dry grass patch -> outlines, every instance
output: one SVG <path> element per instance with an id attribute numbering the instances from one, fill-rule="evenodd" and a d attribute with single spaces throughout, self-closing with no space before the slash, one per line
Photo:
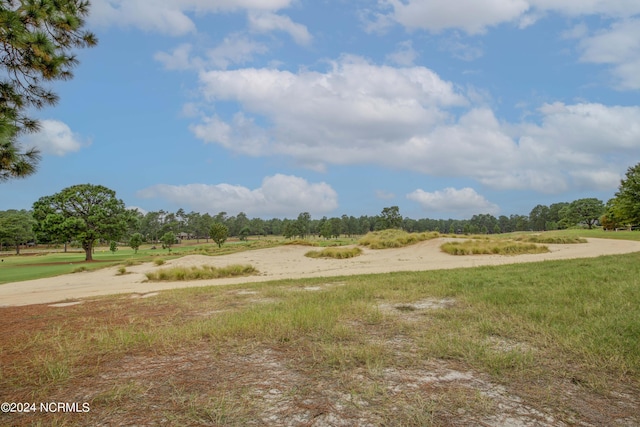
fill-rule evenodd
<path id="1" fill-rule="evenodd" d="M 478 255 L 489 254 L 498 255 L 515 255 L 545 253 L 549 251 L 548 247 L 531 243 L 525 243 L 513 241 L 471 240 L 460 242 L 449 242 L 441 245 L 441 250 L 446 253 L 453 255 Z"/>
<path id="2" fill-rule="evenodd" d="M 388 229 L 379 231 L 371 232 L 361 238 L 358 242 L 360 245 L 367 246 L 372 249 L 376 249 L 397 248 L 415 244 L 419 242 L 436 238 L 441 236 L 438 232 L 408 233 L 406 231 L 395 229 Z"/>
<path id="3" fill-rule="evenodd" d="M 307 240 L 299 239 L 295 239 L 297 240 L 293 240 L 285 242 L 284 245 L 291 245 L 310 246 L 318 246 L 318 244 L 314 242 Z"/>
<path id="4" fill-rule="evenodd" d="M 356 247 L 350 248 L 341 248 L 329 247 L 331 248 L 326 248 L 320 251 L 310 251 L 305 254 L 306 257 L 315 258 L 326 258 L 343 259 L 352 258 L 358 256 L 362 254 L 362 250 Z"/>
<path id="5" fill-rule="evenodd" d="M 520 236 L 515 238 L 516 241 L 544 244 L 572 244 L 587 243 L 586 239 L 576 236 L 561 236 L 557 235 L 555 236 L 533 235 L 529 235 L 527 236 Z"/>
<path id="6" fill-rule="evenodd" d="M 181 267 L 177 267 L 165 269 L 155 272 L 146 273 L 148 281 L 176 281 L 203 280 L 230 277 L 245 276 L 258 273 L 252 265 L 230 265 L 225 267 L 204 266 L 200 267 L 195 266 L 190 268 Z"/>

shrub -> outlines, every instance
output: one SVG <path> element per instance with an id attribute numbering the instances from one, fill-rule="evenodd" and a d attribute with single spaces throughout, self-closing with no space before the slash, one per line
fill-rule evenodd
<path id="1" fill-rule="evenodd" d="M 326 258 L 343 259 L 352 258 L 361 255 L 362 251 L 361 249 L 356 247 L 352 248 L 343 248 L 329 247 L 331 248 L 326 248 L 320 251 L 309 251 L 304 255 L 311 258 Z"/>
<path id="2" fill-rule="evenodd" d="M 587 240 L 583 238 L 572 236 L 553 236 L 533 235 L 528 236 L 521 236 L 516 238 L 515 240 L 519 241 L 535 243 L 550 244 L 570 244 L 587 243 Z"/>
<path id="3" fill-rule="evenodd" d="M 437 232 L 407 233 L 406 231 L 395 229 L 386 230 L 371 232 L 360 239 L 358 243 L 361 245 L 370 247 L 372 249 L 379 249 L 403 247 L 423 241 L 439 237 L 441 235 Z"/>
<path id="4" fill-rule="evenodd" d="M 146 273 L 147 279 L 151 281 L 176 281 L 201 280 L 251 275 L 258 272 L 252 265 L 236 265 L 222 267 L 207 266 L 186 268 L 187 267 L 178 267 L 160 270 L 156 272 Z"/>
<path id="5" fill-rule="evenodd" d="M 529 243 L 524 243 L 513 241 L 483 241 L 471 240 L 469 241 L 444 243 L 441 247 L 441 251 L 453 255 L 482 255 L 486 254 L 505 255 L 516 255 L 542 253 L 549 252 L 548 247 Z"/>

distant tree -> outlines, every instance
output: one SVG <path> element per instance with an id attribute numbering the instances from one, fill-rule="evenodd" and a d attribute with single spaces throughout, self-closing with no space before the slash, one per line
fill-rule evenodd
<path id="1" fill-rule="evenodd" d="M 9 211 L 0 212 L 0 242 L 4 242 L 15 246 L 16 254 L 20 255 L 20 245 L 34 238 L 35 234 L 33 228 L 35 221 L 30 213 L 25 210 L 7 210 Z"/>
<path id="2" fill-rule="evenodd" d="M 224 244 L 227 239 L 228 235 L 228 228 L 223 224 L 219 222 L 216 222 L 211 225 L 209 232 L 210 236 L 218 246 L 220 248 Z"/>
<path id="3" fill-rule="evenodd" d="M 638 164 L 628 169 L 623 180 L 622 179 L 617 194 L 616 192 L 614 203 L 616 215 L 623 222 L 628 225 L 640 225 L 640 162 Z"/>
<path id="4" fill-rule="evenodd" d="M 591 230 L 606 210 L 602 201 L 596 198 L 584 198 L 572 201 L 564 212 L 566 219 L 574 225 L 580 223 L 584 223 Z"/>
<path id="5" fill-rule="evenodd" d="M 160 240 L 162 243 L 163 249 L 168 249 L 169 252 L 171 252 L 171 247 L 175 244 L 176 240 L 176 236 L 173 232 L 169 231 L 164 234 L 163 235 Z"/>
<path id="6" fill-rule="evenodd" d="M 240 241 L 246 241 L 248 236 L 249 236 L 251 231 L 249 226 L 247 225 L 240 230 L 238 236 Z"/>
<path id="7" fill-rule="evenodd" d="M 135 233 L 130 237 L 129 241 L 129 245 L 133 250 L 136 255 L 143 241 L 143 237 L 141 233 Z"/>
<path id="8" fill-rule="evenodd" d="M 93 261 L 92 254 L 94 242 L 98 239 L 115 240 L 126 232 L 129 216 L 122 200 L 117 199 L 114 191 L 99 185 L 83 184 L 69 187 L 51 196 L 44 196 L 33 204 L 33 215 L 37 222 L 36 228 L 52 236 L 57 236 L 63 238 L 75 238 L 80 242 L 85 252 L 85 261 Z"/>
<path id="9" fill-rule="evenodd" d="M 549 222 L 549 207 L 539 204 L 532 209 L 529 215 L 529 221 L 531 228 L 535 231 L 543 231 L 547 230 L 547 225 Z"/>
<path id="10" fill-rule="evenodd" d="M 304 239 L 309 233 L 311 218 L 310 214 L 307 212 L 301 212 L 298 216 L 294 226 L 295 228 L 295 235 L 299 236 L 300 238 Z"/>
<path id="11" fill-rule="evenodd" d="M 320 227 L 319 234 L 320 232 L 320 236 L 324 237 L 326 239 L 330 239 L 332 236 L 332 225 L 331 221 L 327 220 L 325 220 Z"/>
<path id="12" fill-rule="evenodd" d="M 118 245 L 116 241 L 111 241 L 110 244 L 110 250 L 114 255 L 117 250 L 118 250 Z"/>
<path id="13" fill-rule="evenodd" d="M 569 206 L 569 202 L 559 202 L 559 203 L 550 204 L 548 214 L 547 223 L 545 226 L 547 230 L 552 230 L 564 228 L 570 226 L 563 221 L 563 214 L 562 216 L 563 209 Z"/>
<path id="14" fill-rule="evenodd" d="M 392 206 L 383 208 L 380 217 L 382 225 L 382 229 L 396 228 L 400 228 L 402 224 L 403 219 L 400 213 L 398 206 Z"/>
<path id="15" fill-rule="evenodd" d="M 84 19 L 89 14 L 89 0 L 5 0 L 0 3 L 0 129 L 0 180 L 24 177 L 34 172 L 39 159 L 38 150 L 30 149 L 23 153 L 16 143 L 16 138 L 20 133 L 38 131 L 38 121 L 26 115 L 36 109 L 55 104 L 59 97 L 52 91 L 43 86 L 43 83 L 55 80 L 67 80 L 73 77 L 72 69 L 78 62 L 76 57 L 71 53 L 71 49 L 94 46 L 98 41 L 92 33 L 82 30 Z"/>

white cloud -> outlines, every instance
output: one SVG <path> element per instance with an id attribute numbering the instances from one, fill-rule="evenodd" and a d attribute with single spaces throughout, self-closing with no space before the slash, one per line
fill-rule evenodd
<path id="1" fill-rule="evenodd" d="M 463 217 L 481 213 L 496 215 L 499 213 L 499 207 L 480 195 L 472 188 L 467 187 L 462 189 L 448 188 L 440 191 L 430 192 L 426 192 L 422 189 L 418 189 L 411 193 L 407 194 L 407 198 L 420 204 L 425 211 L 430 212 L 447 213 L 457 217 Z"/>
<path id="2" fill-rule="evenodd" d="M 265 45 L 252 40 L 240 34 L 233 34 L 224 38 L 223 42 L 214 48 L 207 51 L 206 55 L 209 63 L 214 67 L 224 69 L 233 64 L 242 64 L 252 61 L 255 54 L 264 54 L 269 50 Z"/>
<path id="3" fill-rule="evenodd" d="M 195 32 L 197 27 L 188 14 L 196 14 L 215 13 L 242 10 L 269 11 L 276 11 L 290 6 L 293 0 L 92 0 L 89 20 L 90 26 L 131 26 L 147 31 L 153 31 L 177 36 Z"/>
<path id="4" fill-rule="evenodd" d="M 501 23 L 515 21 L 528 11 L 530 4 L 524 0 L 487 0 L 483 1 L 467 0 L 410 0 L 406 1 L 394 0 L 388 0 L 387 2 L 394 9 L 390 15 L 393 20 L 410 29 L 424 29 L 434 32 L 455 28 L 463 30 L 469 34 L 476 34 L 485 32 L 488 27 L 497 25 Z"/>
<path id="5" fill-rule="evenodd" d="M 249 69 L 204 72 L 200 74 L 205 102 L 232 101 L 241 104 L 241 110 L 228 120 L 214 114 L 191 126 L 192 132 L 200 139 L 246 155 L 257 156 L 277 155 L 290 157 L 303 166 L 322 171 L 327 164 L 373 164 L 438 176 L 468 176 L 493 189 L 530 189 L 545 193 L 559 193 L 570 188 L 593 189 L 615 189 L 617 185 L 616 171 L 624 169 L 629 157 L 640 155 L 640 107 L 607 106 L 600 104 L 544 104 L 528 122 L 510 124 L 499 121 L 490 108 L 468 106 L 468 99 L 476 99 L 471 93 L 466 97 L 451 84 L 424 67 L 397 68 L 373 65 L 357 57 L 345 57 L 333 63 L 331 69 L 324 73 L 305 70 L 295 73 L 270 69 Z"/>
<path id="6" fill-rule="evenodd" d="M 615 81 L 615 85 L 624 90 L 640 90 L 640 19 L 629 19 L 614 23 L 609 29 L 601 31 L 594 35 L 583 38 L 579 45 L 582 52 L 581 61 L 585 62 L 612 65 L 612 71 Z"/>
<path id="7" fill-rule="evenodd" d="M 282 31 L 288 33 L 294 40 L 298 44 L 303 45 L 307 45 L 311 43 L 312 37 L 305 26 L 301 24 L 295 23 L 288 17 L 275 14 L 271 12 L 254 12 L 249 13 L 248 18 L 251 29 L 258 32 Z"/>
<path id="8" fill-rule="evenodd" d="M 77 134 L 73 132 L 68 125 L 63 122 L 55 120 L 40 120 L 40 129 L 38 132 L 24 135 L 22 139 L 23 144 L 28 147 L 36 147 L 40 149 L 42 153 L 63 156 L 71 152 L 79 151 L 82 147 L 90 145 L 90 140 L 84 140 Z"/>
<path id="9" fill-rule="evenodd" d="M 482 47 L 477 42 L 471 43 L 462 41 L 460 35 L 456 34 L 454 36 L 443 39 L 440 43 L 440 50 L 445 51 L 450 53 L 452 57 L 465 61 L 473 61 L 483 56 L 484 52 Z"/>
<path id="10" fill-rule="evenodd" d="M 181 186 L 160 184 L 139 191 L 138 196 L 144 198 L 161 198 L 178 205 L 187 207 L 196 211 L 214 213 L 222 211 L 231 212 L 244 212 L 251 216 L 295 216 L 301 212 L 308 212 L 313 215 L 319 215 L 331 212 L 338 207 L 337 194 L 327 183 L 311 183 L 300 177 L 278 174 L 263 179 L 261 187 L 253 190 L 243 186 L 224 184 L 190 184 Z"/>
<path id="11" fill-rule="evenodd" d="M 256 54 L 264 54 L 269 50 L 264 44 L 254 41 L 239 33 L 233 33 L 224 38 L 222 42 L 213 48 L 204 50 L 200 56 L 193 54 L 193 46 L 188 43 L 182 44 L 173 49 L 170 53 L 160 51 L 155 54 L 154 59 L 161 63 L 168 70 L 195 70 L 200 71 L 206 68 L 225 69 L 231 65 L 251 62 Z"/>
<path id="12" fill-rule="evenodd" d="M 397 50 L 391 54 L 387 55 L 387 60 L 398 65 L 403 66 L 409 66 L 413 65 L 415 61 L 418 56 L 418 52 L 414 49 L 411 40 L 407 40 L 402 42 L 397 45 Z"/>
<path id="13" fill-rule="evenodd" d="M 207 101 L 230 100 L 242 104 L 243 112 L 236 115 L 229 124 L 214 116 L 197 125 L 192 126 L 192 131 L 200 138 L 208 142 L 216 142 L 236 151 L 251 155 L 284 154 L 295 158 L 302 163 L 317 164 L 324 161 L 352 163 L 355 155 L 364 161 L 379 155 L 378 148 L 391 141 L 404 140 L 447 119 L 450 115 L 441 107 L 466 105 L 467 101 L 450 83 L 442 80 L 430 70 L 422 67 L 396 69 L 388 66 L 375 66 L 357 57 L 346 57 L 331 64 L 331 69 L 325 73 L 303 70 L 296 74 L 272 69 L 244 69 L 225 71 L 201 72 L 202 91 Z M 250 115 L 265 117 L 274 127 L 267 130 L 256 126 Z"/>
<path id="14" fill-rule="evenodd" d="M 163 52 L 161 51 L 154 54 L 154 59 L 162 63 L 167 70 L 187 70 L 195 68 L 198 68 L 198 65 L 191 56 L 192 48 L 191 44 L 186 43 L 178 46 L 169 53 Z"/>
<path id="15" fill-rule="evenodd" d="M 460 29 L 469 34 L 483 34 L 488 28 L 505 23 L 517 23 L 521 29 L 533 24 L 543 15 L 548 12 L 560 13 L 570 17 L 576 17 L 592 15 L 602 15 L 615 18 L 628 18 L 640 13 L 640 3 L 636 0 L 489 0 L 482 1 L 467 0 L 388 0 L 381 2 L 383 12 L 377 14 L 375 21 L 383 23 L 387 26 L 390 19 L 410 29 L 423 29 L 436 33 L 448 29 Z"/>

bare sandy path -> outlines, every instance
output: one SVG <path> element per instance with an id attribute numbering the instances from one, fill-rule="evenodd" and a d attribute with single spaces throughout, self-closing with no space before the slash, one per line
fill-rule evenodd
<path id="1" fill-rule="evenodd" d="M 155 291 L 178 288 L 258 282 L 282 279 L 322 277 L 407 271 L 418 271 L 542 261 L 594 257 L 605 255 L 640 252 L 640 242 L 634 241 L 606 239 L 589 239 L 587 244 L 548 245 L 551 253 L 514 256 L 485 255 L 467 256 L 453 256 L 440 252 L 439 247 L 446 239 L 435 239 L 403 248 L 380 250 L 365 249 L 361 256 L 344 260 L 307 258 L 303 254 L 314 248 L 298 246 L 285 246 L 244 252 L 221 256 L 192 255 L 169 261 L 161 267 L 148 263 L 137 266 L 127 267 L 128 274 L 119 276 L 116 267 L 43 279 L 11 283 L 0 285 L 0 306 L 10 306 L 49 303 L 110 294 L 129 293 L 143 294 Z M 155 283 L 147 282 L 144 273 L 169 266 L 194 266 L 211 265 L 219 267 L 232 264 L 251 264 L 261 273 L 256 276 L 184 282 L 165 282 Z"/>

